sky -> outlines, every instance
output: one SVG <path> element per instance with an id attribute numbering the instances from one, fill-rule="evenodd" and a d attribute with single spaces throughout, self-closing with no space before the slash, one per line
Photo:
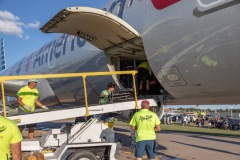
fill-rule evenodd
<path id="1" fill-rule="evenodd" d="M 77 6 L 85 6 L 97 8 L 103 8 L 101 7 L 111 0 L 37 0 L 0 0 L 0 38 L 4 38 L 4 43 L 6 58 L 7 67 L 12 66 L 16 62 L 22 58 L 32 53 L 48 42 L 52 40 L 61 34 L 56 34 L 52 33 L 50 34 L 42 33 L 39 29 L 50 19 L 61 10 L 68 7 Z"/>

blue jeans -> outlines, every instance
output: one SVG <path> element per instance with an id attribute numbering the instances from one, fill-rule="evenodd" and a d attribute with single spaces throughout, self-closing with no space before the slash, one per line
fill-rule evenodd
<path id="1" fill-rule="evenodd" d="M 154 140 L 142 140 L 144 141 L 140 141 L 136 143 L 135 157 L 138 158 L 142 158 L 142 157 L 144 153 L 145 150 L 146 152 L 149 160 L 150 159 L 154 159 L 156 155 L 155 146 L 156 141 Z"/>

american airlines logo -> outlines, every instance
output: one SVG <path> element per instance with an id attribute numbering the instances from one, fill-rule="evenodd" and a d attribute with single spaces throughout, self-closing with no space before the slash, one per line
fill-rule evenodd
<path id="1" fill-rule="evenodd" d="M 166 8 L 174 4 L 175 3 L 179 2 L 180 1 L 182 0 L 152 0 L 152 2 L 155 8 L 159 10 Z"/>

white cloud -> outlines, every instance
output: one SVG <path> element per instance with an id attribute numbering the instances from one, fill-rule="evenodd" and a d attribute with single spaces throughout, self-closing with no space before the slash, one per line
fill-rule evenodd
<path id="1" fill-rule="evenodd" d="M 38 28 L 40 24 L 40 22 L 39 21 L 35 21 L 27 24 L 27 28 Z"/>
<path id="2" fill-rule="evenodd" d="M 23 33 L 23 32 L 22 28 L 18 26 L 15 22 L 7 21 L 2 21 L 0 18 L 0 32 L 7 34 L 10 34 L 15 35 L 19 37 L 22 37 Z"/>
<path id="3" fill-rule="evenodd" d="M 18 21 L 19 19 L 19 17 L 15 16 L 11 13 L 7 11 L 4 11 L 0 10 L 0 19 L 4 21 Z"/>
<path id="4" fill-rule="evenodd" d="M 24 23 L 20 21 L 20 18 L 12 14 L 11 12 L 5 11 L 0 10 L 0 32 L 7 34 L 9 34 L 17 36 L 25 39 L 29 39 L 29 35 L 24 35 L 23 27 L 26 28 L 38 28 L 40 24 L 40 22 L 38 21 L 31 22 L 27 24 Z"/>

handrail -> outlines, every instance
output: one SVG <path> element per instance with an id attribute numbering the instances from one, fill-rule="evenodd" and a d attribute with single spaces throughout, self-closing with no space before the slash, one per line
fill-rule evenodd
<path id="1" fill-rule="evenodd" d="M 9 76 L 0 76 L 1 89 L 2 93 L 2 100 L 4 112 L 4 117 L 6 117 L 6 104 L 4 90 L 4 82 L 8 80 L 19 80 L 34 79 L 53 78 L 65 78 L 78 77 L 82 77 L 83 79 L 84 92 L 85 102 L 86 112 L 85 116 L 89 116 L 88 102 L 86 84 L 86 80 L 87 76 L 98 76 L 115 75 L 132 74 L 133 78 L 133 86 L 134 90 L 135 104 L 136 104 L 135 108 L 138 109 L 137 96 L 136 89 L 135 76 L 138 72 L 135 70 L 131 70 L 133 71 L 122 71 L 104 72 L 90 72 L 76 73 L 72 73 L 54 74 L 45 74 L 31 75 L 27 75 Z"/>
<path id="2" fill-rule="evenodd" d="M 233 0 L 217 0 L 213 2 L 207 4 L 203 3 L 202 4 L 202 0 L 197 0 L 196 3 L 197 1 L 197 6 L 198 10 L 202 12 L 205 11 L 209 10 L 224 4 L 228 3 L 232 1 L 235 1 Z"/>

